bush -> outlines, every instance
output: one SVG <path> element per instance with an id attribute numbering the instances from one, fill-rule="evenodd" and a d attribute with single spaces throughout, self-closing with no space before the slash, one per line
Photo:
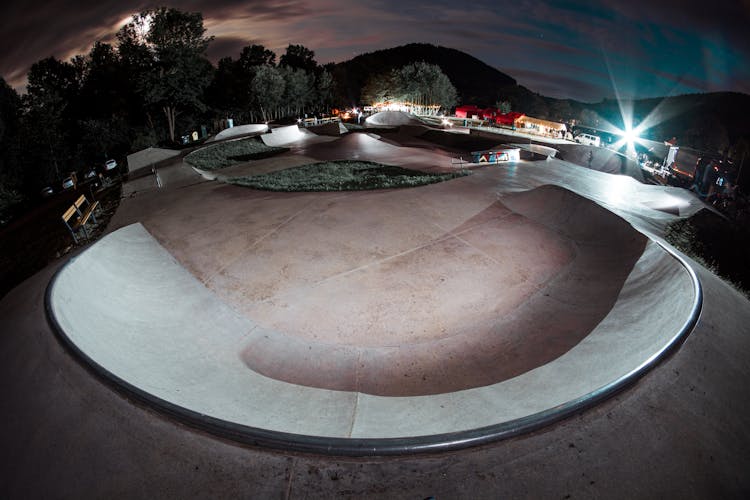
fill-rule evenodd
<path id="1" fill-rule="evenodd" d="M 14 207 L 23 201 L 23 197 L 19 192 L 0 183 L 0 225 L 4 224 L 10 217 Z"/>
<path id="2" fill-rule="evenodd" d="M 288 151 L 287 148 L 272 147 L 265 145 L 259 138 L 253 137 L 246 139 L 229 141 L 209 146 L 198 150 L 186 156 L 185 161 L 197 168 L 210 171 L 219 169 L 252 160 L 260 159 L 264 158 Z"/>
<path id="3" fill-rule="evenodd" d="M 348 191 L 412 187 L 435 183 L 467 175 L 466 171 L 437 174 L 421 172 L 398 167 L 363 161 L 342 160 L 316 163 L 254 176 L 228 178 L 226 182 L 233 184 L 261 190 L 294 192 L 299 191 Z"/>
<path id="4" fill-rule="evenodd" d="M 747 256 L 750 252 L 750 232 L 745 228 L 712 212 L 704 209 L 698 212 L 689 218 L 675 221 L 668 226 L 665 233 L 665 238 L 668 242 L 732 284 L 747 295 L 750 288 L 750 269 L 747 265 Z"/>

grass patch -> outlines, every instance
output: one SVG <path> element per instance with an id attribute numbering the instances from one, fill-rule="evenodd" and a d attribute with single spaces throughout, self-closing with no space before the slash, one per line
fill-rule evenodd
<path id="1" fill-rule="evenodd" d="M 727 220 L 708 210 L 702 210 L 688 218 L 675 221 L 666 228 L 665 238 L 668 242 L 724 279 L 750 299 L 750 268 L 747 264 L 747 257 L 750 253 L 750 232 L 746 229 L 731 221 Z"/>
<path id="2" fill-rule="evenodd" d="M 361 161 L 342 160 L 315 163 L 254 176 L 227 178 L 228 183 L 262 190 L 292 192 L 305 191 L 348 191 L 382 189 L 413 187 L 440 182 L 467 175 L 466 171 L 454 172 L 442 174 L 433 174 L 371 162 Z"/>
<path id="3" fill-rule="evenodd" d="M 191 153 L 185 157 L 185 161 L 197 168 L 209 171 L 223 168 L 248 161 L 266 158 L 284 152 L 288 151 L 288 148 L 266 146 L 258 137 L 253 137 L 246 139 L 229 141 L 209 146 Z"/>

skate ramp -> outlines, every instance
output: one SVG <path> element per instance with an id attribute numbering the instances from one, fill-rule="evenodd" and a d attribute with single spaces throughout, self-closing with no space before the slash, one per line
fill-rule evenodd
<path id="1" fill-rule="evenodd" d="M 559 151 L 558 158 L 591 169 L 606 173 L 627 175 L 643 183 L 643 176 L 641 170 L 636 162 L 617 152 L 606 148 L 580 144 L 565 143 L 556 145 L 556 147 Z"/>
<path id="2" fill-rule="evenodd" d="M 365 123 L 366 126 L 376 127 L 410 125 L 418 125 L 422 123 L 415 115 L 400 111 L 383 111 L 374 114 L 366 118 Z"/>
<path id="3" fill-rule="evenodd" d="M 700 306 L 699 284 L 689 268 L 659 245 L 643 238 L 622 221 L 616 223 L 598 207 L 586 207 L 586 200 L 558 188 L 546 187 L 505 197 L 502 204 L 539 227 L 563 231 L 563 238 L 576 238 L 578 247 L 590 245 L 588 262 L 592 275 L 618 260 L 606 254 L 625 237 L 638 251 L 631 269 L 617 286 L 614 302 L 590 332 L 556 354 L 552 360 L 492 384 L 425 395 L 392 397 L 292 383 L 260 373 L 248 366 L 247 352 L 261 351 L 270 339 L 288 333 L 275 331 L 233 310 L 178 263 L 140 224 L 128 226 L 105 237 L 64 266 L 49 286 L 47 298 L 48 316 L 65 343 L 102 376 L 117 387 L 176 418 L 235 440 L 308 451 L 349 454 L 400 453 L 461 447 L 513 435 L 552 422 L 602 398 L 637 377 L 690 331 Z M 540 295 L 540 313 L 553 322 L 557 316 L 544 305 L 553 305 L 558 310 L 585 308 L 600 290 L 583 272 L 567 282 L 565 294 Z M 569 216 L 539 209 L 536 202 L 551 199 L 573 211 Z M 453 232 L 461 233 L 502 210 L 496 206 Z M 600 230 L 607 230 L 602 244 L 606 251 L 598 251 Z M 289 344 L 287 354 L 295 359 L 298 346 Z M 577 285 L 591 292 L 570 295 Z M 577 217 L 588 217 L 595 222 L 581 225 Z M 327 366 L 324 358 L 318 358 L 322 370 Z M 534 341 L 542 347 L 543 337 Z"/>
<path id="4" fill-rule="evenodd" d="M 338 121 L 325 124 L 307 127 L 307 130 L 317 135 L 337 137 L 344 134 L 349 133 L 344 124 Z"/>
<path id="5" fill-rule="evenodd" d="M 513 143 L 509 145 L 523 150 L 528 151 L 536 155 L 549 158 L 554 158 L 558 153 L 557 149 L 548 146 L 544 146 L 539 144 L 530 143 L 526 144 L 522 143 Z"/>
<path id="6" fill-rule="evenodd" d="M 332 138 L 319 136 L 305 129 L 301 129 L 296 125 L 290 125 L 274 128 L 268 133 L 260 135 L 261 140 L 268 146 L 275 147 L 283 147 L 292 145 L 296 143 L 307 142 L 313 140 L 329 140 Z"/>
<path id="7" fill-rule="evenodd" d="M 180 155 L 180 151 L 160 148 L 150 147 L 127 156 L 127 168 L 129 173 L 133 173 L 140 169 L 146 168 L 163 161 L 174 158 Z"/>
<path id="8" fill-rule="evenodd" d="M 248 135 L 264 133 L 268 130 L 268 124 L 246 124 L 225 129 L 220 132 L 208 142 L 221 140 Z"/>

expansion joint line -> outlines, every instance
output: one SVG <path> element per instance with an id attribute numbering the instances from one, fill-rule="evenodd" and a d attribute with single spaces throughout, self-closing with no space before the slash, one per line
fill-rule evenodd
<path id="1" fill-rule="evenodd" d="M 293 214 L 276 226 L 252 242 L 234 259 L 227 262 L 204 280 L 204 284 L 209 282 L 217 275 L 223 272 L 237 261 L 243 257 L 245 253 L 249 251 L 267 238 L 278 232 L 283 227 L 293 220 L 300 214 L 306 210 L 313 201 L 311 201 L 302 208 Z"/>

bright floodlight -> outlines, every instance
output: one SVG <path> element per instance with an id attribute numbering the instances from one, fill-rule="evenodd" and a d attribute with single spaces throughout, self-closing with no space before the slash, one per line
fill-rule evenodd
<path id="1" fill-rule="evenodd" d="M 623 116 L 623 120 L 625 123 L 625 130 L 608 123 L 610 130 L 620 137 L 613 145 L 612 148 L 617 151 L 618 151 L 625 147 L 625 153 L 629 156 L 633 157 L 636 155 L 635 144 L 642 141 L 640 135 L 643 129 L 642 125 L 633 128 L 630 116 Z"/>
<path id="2" fill-rule="evenodd" d="M 640 139 L 639 135 L 637 131 L 633 129 L 631 125 L 627 125 L 625 130 L 623 134 L 623 138 L 628 145 L 633 144 Z"/>

